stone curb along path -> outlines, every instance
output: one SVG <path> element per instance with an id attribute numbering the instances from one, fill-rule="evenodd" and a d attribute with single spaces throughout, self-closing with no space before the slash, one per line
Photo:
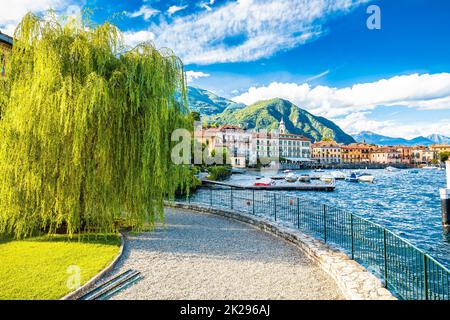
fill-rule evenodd
<path id="1" fill-rule="evenodd" d="M 254 226 L 264 231 L 269 232 L 290 242 L 298 246 L 309 258 L 315 262 L 329 275 L 333 278 L 347 300 L 396 300 L 396 298 L 385 288 L 380 280 L 361 265 L 356 262 L 340 251 L 331 247 L 320 240 L 314 238 L 298 230 L 286 227 L 265 218 L 226 210 L 221 210 L 193 204 L 188 204 L 175 202 L 165 204 L 170 207 L 180 208 L 218 215 L 237 220 Z"/>
<path id="2" fill-rule="evenodd" d="M 113 269 L 118 262 L 122 256 L 124 252 L 125 242 L 124 236 L 121 232 L 120 235 L 121 243 L 120 247 L 119 252 L 112 262 L 106 267 L 82 286 L 75 290 L 69 293 L 65 296 L 59 300 L 77 300 L 89 291 L 94 288 L 98 280 L 100 279 Z"/>

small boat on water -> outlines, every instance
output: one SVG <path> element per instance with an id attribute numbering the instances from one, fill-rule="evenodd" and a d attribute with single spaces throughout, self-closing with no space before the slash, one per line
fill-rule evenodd
<path id="1" fill-rule="evenodd" d="M 269 178 L 263 178 L 259 179 L 256 183 L 255 181 L 254 186 L 271 186 L 275 185 L 275 181 Z"/>
<path id="2" fill-rule="evenodd" d="M 374 182 L 375 178 L 373 175 L 367 173 L 363 173 L 358 176 L 359 181 L 363 182 L 372 183 Z"/>
<path id="3" fill-rule="evenodd" d="M 292 172 L 288 173 L 285 177 L 285 180 L 288 182 L 293 183 L 291 182 L 296 182 L 298 179 L 298 177 L 293 173 Z"/>
<path id="4" fill-rule="evenodd" d="M 335 172 L 331 172 L 331 175 L 335 178 L 333 179 L 340 180 L 344 180 L 346 177 L 344 173 L 339 171 L 333 171 Z"/>
<path id="5" fill-rule="evenodd" d="M 298 179 L 299 182 L 311 182 L 311 178 L 310 176 L 306 174 L 302 174 Z"/>
<path id="6" fill-rule="evenodd" d="M 400 169 L 390 166 L 389 166 L 385 168 L 386 171 L 393 172 L 397 171 Z"/>
<path id="7" fill-rule="evenodd" d="M 314 172 L 326 172 L 322 169 L 315 169 Z"/>
<path id="8" fill-rule="evenodd" d="M 336 180 L 335 179 L 333 176 L 329 175 L 324 175 L 320 177 L 320 180 L 323 182 L 328 183 L 332 183 Z"/>
<path id="9" fill-rule="evenodd" d="M 349 175 L 351 176 L 346 177 L 346 181 L 351 182 L 359 182 L 358 176 L 357 176 L 355 172 L 353 172 Z"/>
<path id="10" fill-rule="evenodd" d="M 310 175 L 310 179 L 319 180 L 322 175 L 318 173 L 313 173 Z"/>
<path id="11" fill-rule="evenodd" d="M 425 166 L 423 167 L 422 168 L 422 169 L 431 170 L 439 169 L 435 166 Z"/>
<path id="12" fill-rule="evenodd" d="M 293 171 L 291 170 L 287 169 L 282 172 L 284 173 L 290 173 Z"/>

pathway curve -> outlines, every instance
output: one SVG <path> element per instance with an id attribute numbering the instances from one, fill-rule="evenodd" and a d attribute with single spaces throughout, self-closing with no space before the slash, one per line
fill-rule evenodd
<path id="1" fill-rule="evenodd" d="M 166 225 L 158 228 L 154 232 L 128 236 L 124 255 L 112 272 L 114 274 L 125 271 L 131 268 L 138 270 L 144 275 L 144 279 L 118 294 L 114 299 L 344 299 L 333 280 L 303 254 L 299 249 L 283 240 L 240 222 L 218 216 L 181 209 L 165 209 Z"/>

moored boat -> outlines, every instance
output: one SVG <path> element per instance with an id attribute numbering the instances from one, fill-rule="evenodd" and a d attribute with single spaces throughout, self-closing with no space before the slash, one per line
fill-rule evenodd
<path id="1" fill-rule="evenodd" d="M 359 181 L 363 182 L 372 183 L 374 182 L 375 178 L 373 175 L 366 173 L 364 173 L 358 176 Z"/>
<path id="2" fill-rule="evenodd" d="M 299 182 L 311 182 L 311 178 L 310 176 L 306 174 L 302 174 L 298 179 Z"/>
<path id="3" fill-rule="evenodd" d="M 333 171 L 335 172 L 331 172 L 331 175 L 337 180 L 342 180 L 346 178 L 344 177 L 346 177 L 344 173 L 339 171 Z"/>
<path id="4" fill-rule="evenodd" d="M 320 177 L 320 180 L 323 182 L 328 183 L 332 183 L 336 180 L 335 179 L 333 176 L 329 175 L 324 175 Z"/>
<path id="5" fill-rule="evenodd" d="M 275 185 L 275 181 L 269 178 L 264 178 L 260 179 L 254 183 L 254 186 L 271 186 Z"/>
<path id="6" fill-rule="evenodd" d="M 391 172 L 397 171 L 400 169 L 390 166 L 389 166 L 385 168 L 385 170 Z"/>
<path id="7" fill-rule="evenodd" d="M 298 178 L 294 173 L 291 172 L 289 173 L 285 176 L 285 180 L 288 182 L 296 182 Z"/>
<path id="8" fill-rule="evenodd" d="M 351 176 L 346 177 L 346 181 L 351 182 L 359 182 L 359 180 L 355 172 L 353 172 L 349 175 Z"/>

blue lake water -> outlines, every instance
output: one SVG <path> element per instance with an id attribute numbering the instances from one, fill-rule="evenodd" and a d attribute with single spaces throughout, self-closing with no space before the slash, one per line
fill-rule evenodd
<path id="1" fill-rule="evenodd" d="M 352 183 L 341 180 L 336 181 L 336 190 L 331 192 L 295 191 L 276 191 L 300 197 L 306 200 L 318 201 L 344 209 L 369 219 L 393 231 L 400 236 L 427 252 L 448 267 L 450 267 L 450 245 L 443 233 L 441 221 L 441 211 L 439 193 L 439 189 L 445 187 L 445 171 L 421 169 L 418 173 L 414 173 L 410 170 L 402 170 L 391 172 L 384 170 L 363 170 L 375 176 L 375 184 L 361 183 Z M 249 173 L 240 175 L 234 175 L 229 181 L 237 184 L 252 181 L 258 173 Z M 273 172 L 262 172 L 261 175 L 270 177 L 278 173 Z M 308 171 L 302 170 L 294 173 L 308 173 Z"/>

